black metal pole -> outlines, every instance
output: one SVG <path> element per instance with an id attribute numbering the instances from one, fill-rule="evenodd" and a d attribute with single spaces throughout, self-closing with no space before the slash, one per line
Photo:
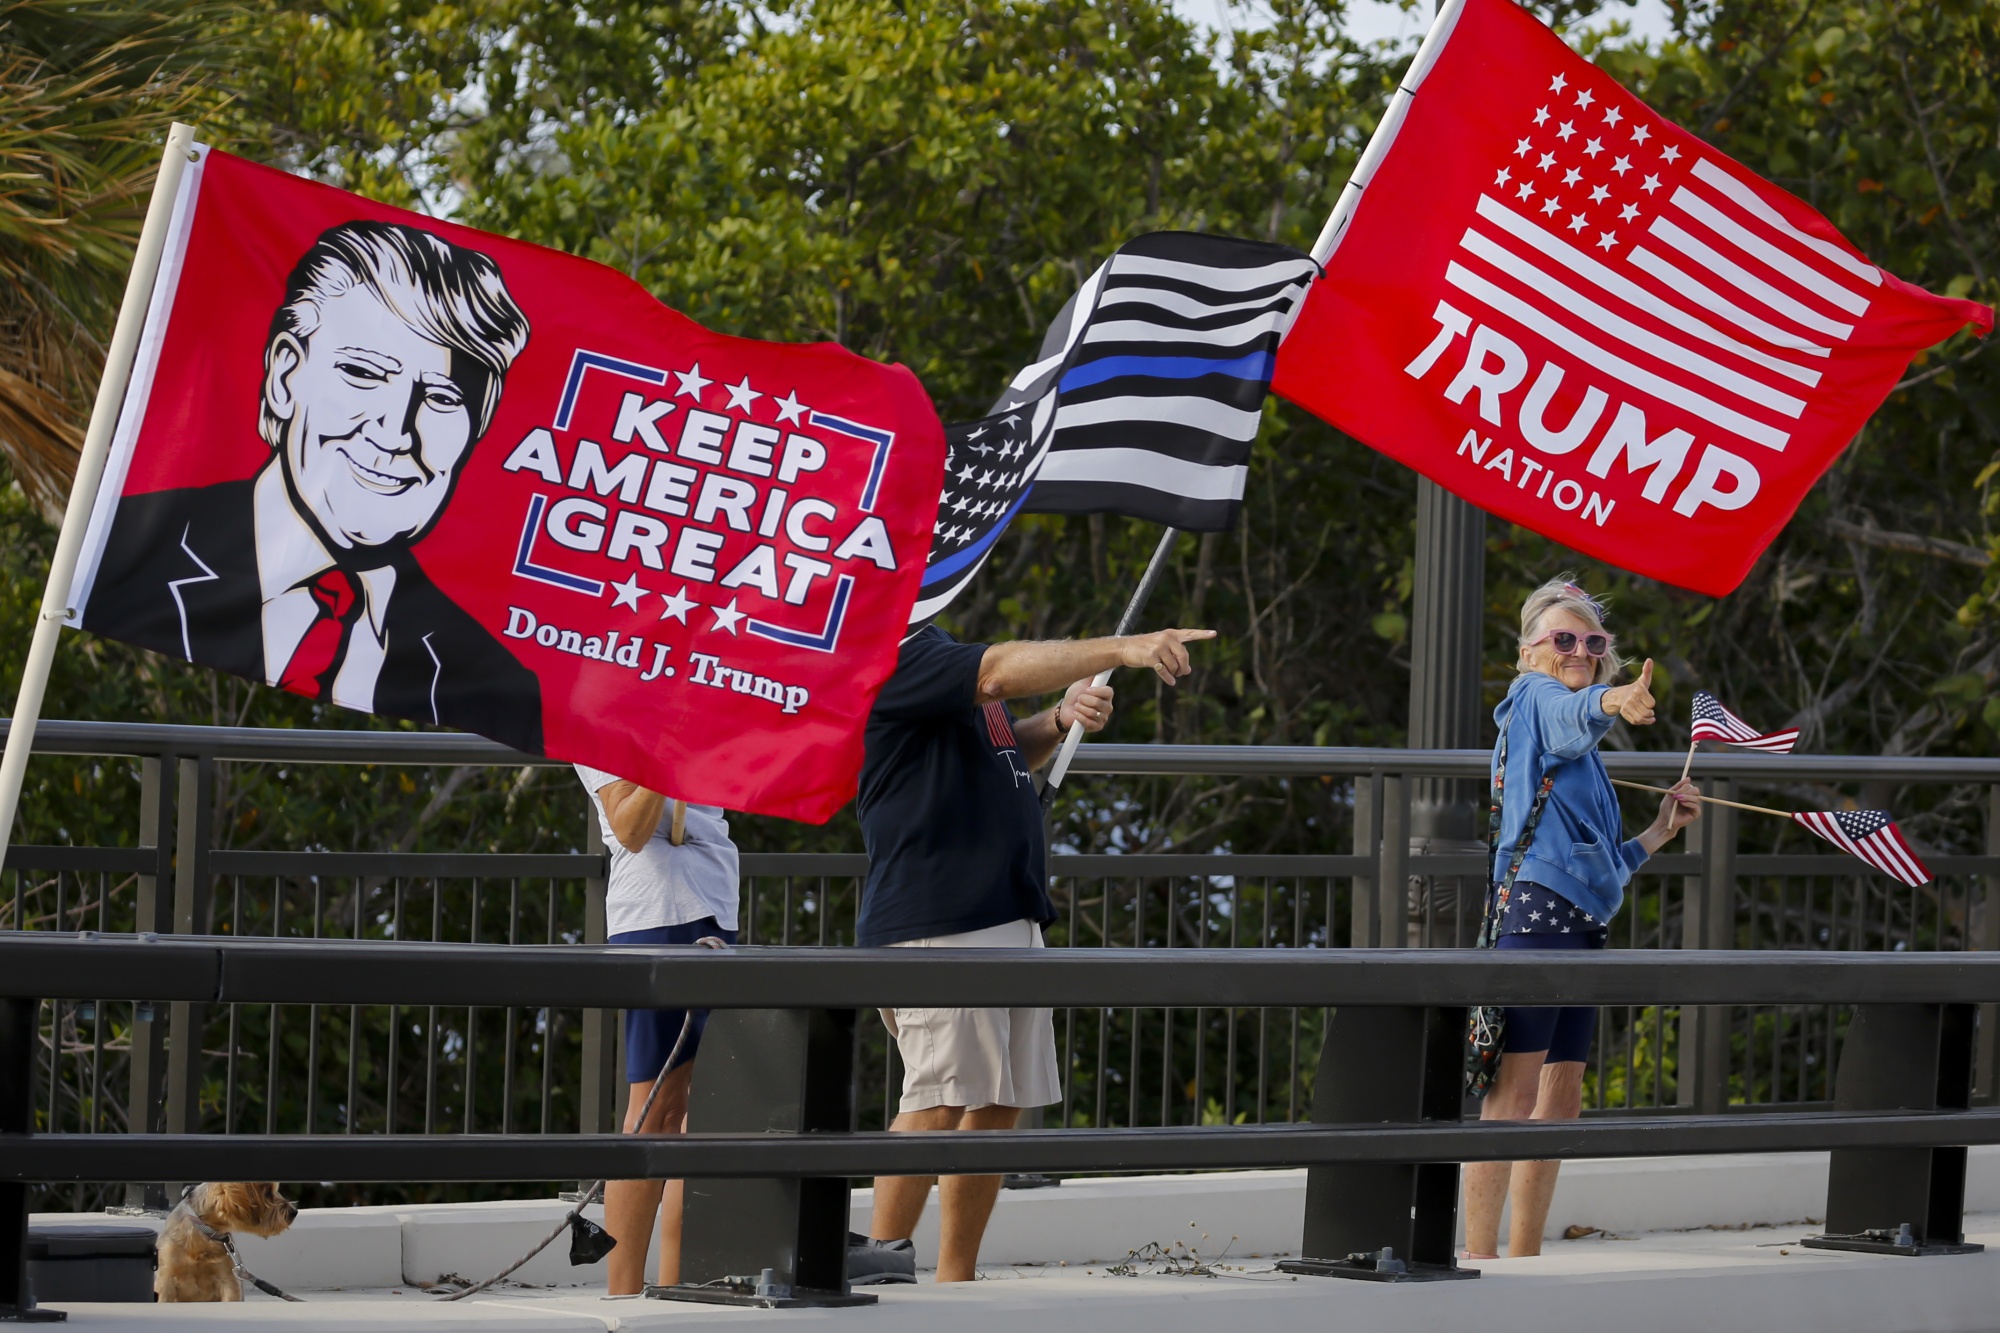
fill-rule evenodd
<path id="1" fill-rule="evenodd" d="M 35 1093 L 38 1000 L 18 997 L 0 999 L 0 1134 L 23 1135 L 32 1133 Z M 28 1278 L 27 1255 L 30 1185 L 19 1180 L 0 1182 L 0 1322 L 53 1322 L 67 1318 L 62 1312 L 36 1309 Z"/>
<path id="2" fill-rule="evenodd" d="M 1482 662 L 1486 513 L 1427 479 L 1419 478 L 1418 491 L 1408 742 L 1410 748 L 1480 748 L 1485 732 L 1482 704 Z M 1478 822 L 1482 784 L 1450 779 L 1417 779 L 1412 796 L 1409 837 L 1412 852 L 1475 853 L 1483 849 Z M 1439 937 L 1422 942 L 1435 946 L 1468 941 L 1483 883 L 1453 879 L 1431 879 L 1427 891 L 1446 900 L 1434 904 Z M 1389 947 L 1406 942 L 1405 922 L 1384 920 L 1382 943 Z"/>

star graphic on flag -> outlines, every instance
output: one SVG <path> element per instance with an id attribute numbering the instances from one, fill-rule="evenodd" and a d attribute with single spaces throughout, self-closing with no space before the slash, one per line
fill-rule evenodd
<path id="1" fill-rule="evenodd" d="M 714 381 L 702 376 L 698 361 L 688 372 L 673 371 L 681 383 L 675 392 L 675 396 L 693 396 L 698 403 L 701 399 L 701 392 Z"/>
<path id="2" fill-rule="evenodd" d="M 966 438 L 969 440 L 978 440 L 986 434 L 986 427 L 980 426 L 969 433 Z"/>
<path id="3" fill-rule="evenodd" d="M 673 594 L 660 593 L 665 605 L 660 615 L 660 620 L 673 619 L 686 625 L 688 612 L 698 604 L 686 596 L 686 587 L 684 586 Z"/>
<path id="4" fill-rule="evenodd" d="M 1669 144 L 1662 148 L 1662 158 L 1670 164 L 1676 163 L 1681 154 L 1676 146 Z"/>
<path id="5" fill-rule="evenodd" d="M 1615 245 L 1615 234 L 1610 232 L 1601 232 L 1599 239 L 1595 244 L 1599 247 L 1608 251 Z"/>
<path id="6" fill-rule="evenodd" d="M 1010 414 L 1002 419 L 1002 424 L 1011 427 L 1018 425 L 1021 419 L 1018 414 Z"/>
<path id="7" fill-rule="evenodd" d="M 1548 107 L 1544 106 L 1537 109 L 1533 117 L 1535 125 L 1540 126 L 1546 123 L 1549 118 Z"/>
<path id="8" fill-rule="evenodd" d="M 1564 186 L 1573 186 L 1581 182 L 1581 171 L 1572 167 L 1566 171 L 1563 180 Z"/>
<path id="9" fill-rule="evenodd" d="M 1583 151 L 1593 159 L 1604 151 L 1601 140 L 1593 138 L 1587 141 Z"/>
<path id="10" fill-rule="evenodd" d="M 957 479 L 962 481 L 973 479 L 977 473 L 977 467 L 968 463 L 957 472 Z"/>
<path id="11" fill-rule="evenodd" d="M 726 387 L 729 395 L 728 408 L 732 410 L 741 410 L 748 414 L 754 400 L 765 395 L 760 392 L 752 390 L 746 373 L 740 384 Z"/>
<path id="12" fill-rule="evenodd" d="M 1503 166 L 1498 172 L 1495 179 L 1494 184 L 1496 188 L 1505 186 L 1510 183 L 1511 177 L 1511 173 L 1509 169 Z"/>
<path id="13" fill-rule="evenodd" d="M 1544 216 L 1552 216 L 1560 209 L 1560 202 L 1555 196 L 1549 196 L 1540 209 Z"/>
<path id="14" fill-rule="evenodd" d="M 1565 89 L 1567 85 L 1567 80 L 1562 74 L 1558 73 L 1553 77 L 1550 89 L 1551 92 L 1559 93 Z"/>
<path id="15" fill-rule="evenodd" d="M 1635 123 L 1632 133 L 1636 143 L 1644 144 L 1651 136 L 1651 131 L 1642 123 Z"/>
<path id="16" fill-rule="evenodd" d="M 1587 222 L 1584 216 L 1579 214 L 1572 214 L 1571 219 L 1568 225 L 1568 230 L 1581 232 L 1587 225 Z"/>
<path id="17" fill-rule="evenodd" d="M 1621 177 L 1632 169 L 1629 158 L 1621 156 L 1615 159 L 1610 169 L 1621 176 Z"/>
<path id="18" fill-rule="evenodd" d="M 1628 222 L 1633 220 L 1638 216 L 1639 210 L 1635 204 L 1627 203 L 1620 211 L 1620 219 Z"/>
<path id="19" fill-rule="evenodd" d="M 745 613 L 737 609 L 737 599 L 733 598 L 726 607 L 708 606 L 715 618 L 711 630 L 724 630 L 733 636 L 738 634 L 737 622 L 744 618 Z"/>
<path id="20" fill-rule="evenodd" d="M 1572 123 L 1565 121 L 1558 127 L 1557 134 L 1559 139 L 1566 141 L 1576 132 Z"/>
<path id="21" fill-rule="evenodd" d="M 1530 139 L 1524 138 L 1518 141 L 1513 154 L 1518 157 L 1525 157 L 1531 149 Z"/>
<path id="22" fill-rule="evenodd" d="M 1623 118 L 1623 114 L 1614 106 L 1606 108 L 1605 117 L 1607 124 L 1615 127 Z"/>
<path id="23" fill-rule="evenodd" d="M 1595 100 L 1594 95 L 1587 90 L 1580 90 L 1577 96 L 1577 102 L 1580 108 L 1587 109 Z"/>
<path id="24" fill-rule="evenodd" d="M 1601 203 L 1608 199 L 1610 192 L 1604 185 L 1600 184 L 1591 189 L 1589 197 L 1592 203 Z"/>
<path id="25" fill-rule="evenodd" d="M 628 579 L 623 582 L 615 582 L 608 585 L 615 590 L 613 598 L 614 609 L 624 605 L 636 611 L 640 608 L 640 599 L 651 591 L 640 586 L 635 572 L 628 575 Z"/>
<path id="26" fill-rule="evenodd" d="M 1650 194 L 1661 188 L 1661 183 L 1657 175 L 1648 175 L 1644 179 L 1640 187 Z"/>
<path id="27" fill-rule="evenodd" d="M 1532 183 L 1528 182 L 1523 182 L 1516 192 L 1517 198 L 1524 201 L 1529 199 L 1535 192 Z"/>
<path id="28" fill-rule="evenodd" d="M 796 397 L 795 389 L 784 396 L 774 399 L 774 404 L 777 408 L 777 422 L 781 424 L 803 424 L 803 417 L 807 409 Z"/>

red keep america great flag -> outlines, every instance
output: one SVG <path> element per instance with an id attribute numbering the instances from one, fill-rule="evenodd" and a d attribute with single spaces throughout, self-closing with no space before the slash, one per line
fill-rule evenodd
<path id="1" fill-rule="evenodd" d="M 592 765 L 685 800 L 812 821 L 827 819 L 854 791 L 866 716 L 897 655 L 928 550 L 944 463 L 942 427 L 915 376 L 828 344 L 782 345 L 716 335 L 666 307 L 624 275 L 580 258 L 420 216 L 199 147 L 181 182 L 137 357 L 68 604 L 81 628 L 356 710 L 475 731 L 529 752 Z"/>
<path id="2" fill-rule="evenodd" d="M 1936 297 L 1873 266 L 1816 211 L 1657 115 L 1511 0 L 1449 3 L 1404 85 L 1416 93 L 1375 168 L 1279 353 L 1273 390 L 1490 512 L 1637 573 L 1717 596 L 1734 589 L 1816 480 L 1890 391 L 1915 353 L 1969 324 L 1989 333 L 1993 311 L 1974 302 Z"/>

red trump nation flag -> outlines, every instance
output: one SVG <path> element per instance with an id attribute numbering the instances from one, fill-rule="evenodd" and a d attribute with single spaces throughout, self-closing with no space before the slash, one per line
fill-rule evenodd
<path id="1" fill-rule="evenodd" d="M 1511 0 L 1466 0 L 1447 7 L 1405 85 L 1422 84 L 1379 159 L 1279 354 L 1273 390 L 1484 509 L 1619 567 L 1716 596 L 1733 591 L 1803 497 L 1899 379 L 1913 354 L 1969 324 L 1991 331 L 1990 308 L 1932 295 L 1876 268 L 1815 211 L 1656 114 Z"/>
<path id="2" fill-rule="evenodd" d="M 780 345 L 717 335 L 662 305 L 630 279 L 590 261 L 409 213 L 200 147 L 182 178 L 136 360 L 68 603 L 81 628 L 356 710 L 480 732 L 524 751 L 585 763 L 690 801 L 820 822 L 853 794 L 871 702 L 893 668 L 930 543 L 944 460 L 942 427 L 915 376 L 830 345 Z"/>

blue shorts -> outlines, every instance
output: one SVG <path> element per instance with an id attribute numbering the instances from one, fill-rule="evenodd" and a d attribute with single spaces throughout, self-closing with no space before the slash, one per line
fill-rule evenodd
<path id="1" fill-rule="evenodd" d="M 1588 1061 L 1598 1009 L 1587 1006 L 1539 1007 L 1511 1007 L 1506 1008 L 1502 1050 L 1503 1054 L 1546 1052 L 1545 1063 L 1584 1062 Z M 1498 949 L 1564 951 L 1602 947 L 1591 935 L 1516 934 L 1500 936 L 1495 945 Z"/>
<path id="2" fill-rule="evenodd" d="M 677 1040 L 688 1011 L 680 1009 L 625 1011 L 626 1078 L 633 1083 L 651 1083 L 661 1072 Z M 715 936 L 732 945 L 736 942 L 737 931 L 720 927 L 713 916 L 677 925 L 624 932 L 609 937 L 610 945 L 652 944 L 691 945 L 704 936 Z M 694 1060 L 709 1012 L 699 1008 L 694 1010 L 687 1041 L 673 1064 L 677 1068 Z"/>

